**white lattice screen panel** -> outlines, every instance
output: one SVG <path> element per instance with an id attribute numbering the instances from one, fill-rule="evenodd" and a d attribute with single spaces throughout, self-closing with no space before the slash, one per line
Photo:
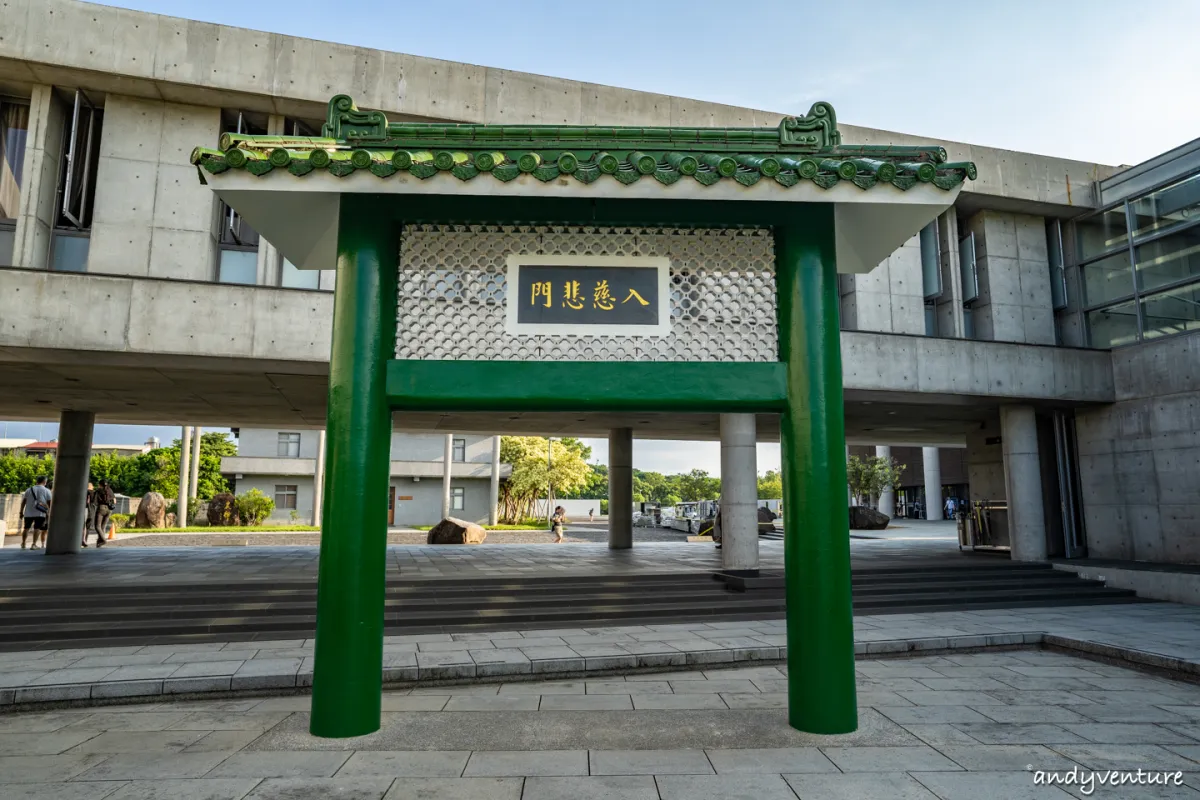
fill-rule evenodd
<path id="1" fill-rule="evenodd" d="M 399 277 L 397 358 L 427 360 L 522 360 L 760 362 L 778 360 L 773 239 L 768 229 L 716 229 L 562 226 L 407 225 L 402 233 Z M 515 336 L 505 332 L 506 258 L 510 254 L 667 256 L 670 260 L 671 334 L 665 337 Z"/>

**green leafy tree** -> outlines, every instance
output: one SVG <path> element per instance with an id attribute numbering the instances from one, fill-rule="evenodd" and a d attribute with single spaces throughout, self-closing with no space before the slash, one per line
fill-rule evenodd
<path id="1" fill-rule="evenodd" d="M 515 521 L 535 516 L 535 502 L 549 488 L 554 497 L 565 497 L 586 485 L 591 474 L 591 469 L 582 457 L 579 448 L 554 440 L 551 450 L 547 450 L 547 440 L 540 437 L 505 437 L 501 439 L 501 460 L 513 466 L 511 474 L 501 487 L 500 516 L 504 521 Z"/>
<path id="2" fill-rule="evenodd" d="M 783 495 L 781 472 L 777 470 L 769 470 L 763 475 L 758 477 L 757 482 L 759 499 L 782 499 Z"/>
<path id="3" fill-rule="evenodd" d="M 716 499 L 720 493 L 720 479 L 709 476 L 705 470 L 694 469 L 687 473 L 678 476 L 678 493 L 683 501 L 695 501 Z"/>
<path id="4" fill-rule="evenodd" d="M 608 473 L 607 466 L 603 464 L 590 464 L 586 483 L 574 490 L 559 496 L 563 499 L 606 499 L 608 495 Z"/>
<path id="5" fill-rule="evenodd" d="M 0 456 L 0 493 L 9 494 L 18 494 L 24 492 L 33 485 L 38 477 L 44 476 L 52 480 L 54 472 L 55 461 L 51 455 L 43 458 L 29 455 L 20 450 Z"/>
<path id="6" fill-rule="evenodd" d="M 870 507 L 877 508 L 878 496 L 887 489 L 898 489 L 905 466 L 894 459 L 886 457 L 865 457 L 851 456 L 847 463 L 847 480 L 851 492 L 858 505 L 865 499 Z"/>

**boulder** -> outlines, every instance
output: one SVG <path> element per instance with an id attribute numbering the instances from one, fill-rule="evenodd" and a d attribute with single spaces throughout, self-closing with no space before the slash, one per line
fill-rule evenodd
<path id="1" fill-rule="evenodd" d="M 486 531 L 477 524 L 454 518 L 445 518 L 430 530 L 427 537 L 427 544 L 478 544 L 483 543 L 487 535 Z"/>
<path id="2" fill-rule="evenodd" d="M 165 528 L 166 506 L 166 501 L 160 493 L 154 492 L 148 492 L 143 497 L 138 505 L 135 521 L 135 528 Z"/>
<path id="3" fill-rule="evenodd" d="M 761 533 L 774 531 L 774 522 L 777 516 L 772 510 L 764 506 L 757 509 L 757 514 L 758 532 Z"/>
<path id="4" fill-rule="evenodd" d="M 212 526 L 237 526 L 240 520 L 234 495 L 227 493 L 218 493 L 208 502 L 206 513 L 208 524 Z"/>
<path id="5" fill-rule="evenodd" d="M 165 516 L 165 527 L 170 528 L 175 528 L 177 525 L 177 516 L 175 512 L 168 512 Z"/>
<path id="6" fill-rule="evenodd" d="M 852 506 L 849 510 L 849 527 L 854 530 L 881 530 L 887 528 L 890 520 L 887 515 L 865 506 Z"/>

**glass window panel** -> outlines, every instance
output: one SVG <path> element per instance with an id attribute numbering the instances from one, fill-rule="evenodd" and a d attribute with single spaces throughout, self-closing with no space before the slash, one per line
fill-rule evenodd
<path id="1" fill-rule="evenodd" d="M 962 282 L 963 300 L 968 302 L 974 300 L 978 297 L 978 285 L 974 234 L 972 233 L 959 241 L 960 255 L 960 266 Z"/>
<path id="2" fill-rule="evenodd" d="M 1200 284 L 1195 284 L 1142 298 L 1143 330 L 1144 338 L 1148 339 L 1196 330 L 1200 330 Z"/>
<path id="3" fill-rule="evenodd" d="M 452 487 L 451 504 L 452 510 L 463 510 L 465 507 L 465 487 Z"/>
<path id="4" fill-rule="evenodd" d="M 1086 313 L 1091 345 L 1098 348 L 1107 348 L 1137 342 L 1137 319 L 1134 301 L 1130 301 L 1102 309 Z"/>
<path id="5" fill-rule="evenodd" d="M 297 493 L 297 485 L 275 485 L 275 504 L 277 509 L 290 510 L 296 509 Z"/>
<path id="6" fill-rule="evenodd" d="M 51 251 L 51 269 L 57 271 L 85 272 L 90 241 L 86 235 L 82 236 L 68 235 L 56 232 L 53 237 Z"/>
<path id="7" fill-rule="evenodd" d="M 1117 247 L 1128 247 L 1128 233 L 1124 205 L 1075 221 L 1076 255 L 1078 261 L 1084 261 Z"/>
<path id="8" fill-rule="evenodd" d="M 936 306 L 932 304 L 927 304 L 924 306 L 925 328 L 925 333 L 929 336 L 937 336 L 937 321 Z"/>
<path id="9" fill-rule="evenodd" d="M 282 272 L 282 286 L 289 288 L 319 289 L 320 270 L 301 270 L 295 267 L 288 259 L 284 258 Z"/>
<path id="10" fill-rule="evenodd" d="M 1200 226 L 1194 226 L 1135 247 L 1135 260 L 1139 289 L 1151 289 L 1191 278 L 1200 277 Z"/>
<path id="11" fill-rule="evenodd" d="M 1062 251 L 1061 224 L 1059 220 L 1048 220 L 1046 226 L 1051 290 L 1052 308 L 1056 310 L 1066 308 L 1068 304 L 1066 288 L 1064 263 Z"/>
<path id="12" fill-rule="evenodd" d="M 22 178 L 22 170 L 27 138 L 29 106 L 11 103 L 0 103 L 0 219 L 16 219 Z M 0 259 L 4 256 L 0 250 Z"/>
<path id="13" fill-rule="evenodd" d="M 278 434 L 278 442 L 277 455 L 281 457 L 299 457 L 300 451 L 300 433 L 282 432 Z"/>
<path id="14" fill-rule="evenodd" d="M 1176 183 L 1130 202 L 1134 217 L 1134 234 L 1135 240 L 1139 237 L 1159 233 L 1177 226 L 1187 224 L 1200 219 L 1200 172 Z"/>
<path id="15" fill-rule="evenodd" d="M 969 339 L 975 339 L 975 331 L 973 315 L 973 310 L 968 307 L 964 307 L 963 313 L 964 329 L 964 338 Z"/>
<path id="16" fill-rule="evenodd" d="M 455 462 L 465 462 L 466 458 L 466 444 L 465 439 L 453 439 L 452 456 L 452 460 Z"/>
<path id="17" fill-rule="evenodd" d="M 257 284 L 257 263 L 258 255 L 256 250 L 238 250 L 222 249 L 220 253 L 219 282 L 225 283 L 253 285 Z"/>
<path id="18" fill-rule="evenodd" d="M 922 265 L 923 290 L 925 299 L 941 296 L 942 291 L 940 261 L 936 220 L 921 230 L 919 235 Z"/>
<path id="19" fill-rule="evenodd" d="M 1119 252 L 1081 267 L 1086 303 L 1090 305 L 1097 305 L 1108 301 L 1130 296 L 1133 292 L 1132 275 L 1127 251 Z"/>
<path id="20" fill-rule="evenodd" d="M 15 231 L 10 228 L 0 228 L 0 266 L 9 266 L 13 265 L 13 252 L 15 241 Z"/>

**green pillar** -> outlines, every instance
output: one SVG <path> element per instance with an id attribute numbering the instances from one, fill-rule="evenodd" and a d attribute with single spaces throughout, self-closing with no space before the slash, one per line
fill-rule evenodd
<path id="1" fill-rule="evenodd" d="M 327 419 L 326 456 L 312 706 L 310 730 L 314 736 L 341 738 L 372 733 L 380 727 L 387 519 L 391 424 L 385 389 L 386 363 L 395 356 L 398 226 L 381 208 L 380 199 L 369 195 L 343 195 L 341 199 Z"/>
<path id="2" fill-rule="evenodd" d="M 800 731 L 823 734 L 849 733 L 857 729 L 843 400 L 833 206 L 824 204 L 802 207 L 793 223 L 776 227 L 775 234 L 780 359 L 787 365 L 787 409 L 780 420 L 785 516 L 785 559 L 788 662 L 789 724 Z"/>

